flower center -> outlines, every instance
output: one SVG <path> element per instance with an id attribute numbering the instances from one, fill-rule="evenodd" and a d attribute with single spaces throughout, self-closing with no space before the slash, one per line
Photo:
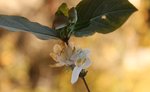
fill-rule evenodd
<path id="1" fill-rule="evenodd" d="M 86 59 L 87 58 L 80 58 L 76 61 L 75 65 L 79 67 L 85 63 Z"/>

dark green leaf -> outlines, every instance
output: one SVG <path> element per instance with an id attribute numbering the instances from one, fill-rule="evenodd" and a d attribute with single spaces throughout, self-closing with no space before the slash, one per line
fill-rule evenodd
<path id="1" fill-rule="evenodd" d="M 69 13 L 69 23 L 74 23 L 72 24 L 76 23 L 78 18 L 77 17 L 77 12 L 75 8 L 73 7 L 69 10 L 68 15 Z"/>
<path id="2" fill-rule="evenodd" d="M 56 13 L 56 15 L 61 15 L 68 16 L 68 13 L 69 9 L 66 3 L 62 3 L 59 7 Z"/>
<path id="3" fill-rule="evenodd" d="M 25 18 L 24 17 L 16 16 L 0 15 L 0 27 L 6 29 L 10 31 L 16 31 L 14 32 L 20 31 L 27 32 L 31 32 L 41 39 L 44 39 L 57 38 L 57 33 L 53 30 L 48 27 L 42 25 L 35 22 L 32 22 Z"/>
<path id="4" fill-rule="evenodd" d="M 69 39 L 70 37 L 74 28 L 75 23 L 76 25 L 77 19 L 77 12 L 75 8 L 73 6 L 70 10 L 68 7 L 66 3 L 62 3 L 64 4 L 61 4 L 55 14 L 55 18 L 54 19 L 52 28 L 57 31 L 59 38 L 60 38 L 64 41 L 70 40 Z"/>
<path id="5" fill-rule="evenodd" d="M 113 31 L 120 27 L 128 18 L 131 14 L 137 10 L 128 0 L 82 0 L 77 6 L 76 8 L 78 13 L 78 20 L 74 30 L 74 35 L 77 36 L 86 36 L 94 34 L 95 32 L 104 33 L 108 33 Z"/>
<path id="6" fill-rule="evenodd" d="M 62 3 L 58 8 L 58 9 L 55 14 L 55 18 L 54 19 L 52 28 L 56 30 L 61 29 L 67 26 L 68 24 L 68 11 L 69 11 L 68 7 L 66 3 Z"/>

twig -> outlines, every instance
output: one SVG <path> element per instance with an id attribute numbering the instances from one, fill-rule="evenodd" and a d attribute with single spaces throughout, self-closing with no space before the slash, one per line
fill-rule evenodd
<path id="1" fill-rule="evenodd" d="M 85 77 L 81 77 L 85 85 L 88 92 L 91 92 L 85 79 Z"/>

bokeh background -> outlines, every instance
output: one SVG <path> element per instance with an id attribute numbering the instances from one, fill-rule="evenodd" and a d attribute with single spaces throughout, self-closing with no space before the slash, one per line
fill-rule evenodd
<path id="1" fill-rule="evenodd" d="M 128 0 L 133 4 L 139 9 L 138 12 L 134 13 L 123 26 L 114 32 L 107 34 L 96 34 L 90 37 L 79 38 L 71 37 L 71 42 L 80 47 L 85 48 L 89 48 L 91 52 L 90 54 L 92 62 L 92 66 L 88 70 L 88 74 L 86 77 L 87 82 L 92 92 L 150 92 L 150 29 L 150 0 Z M 72 85 L 70 81 L 71 75 L 71 71 L 64 67 L 60 68 L 52 68 L 48 66 L 54 62 L 49 55 L 52 49 L 55 44 L 60 43 L 60 41 L 56 40 L 48 40 L 44 41 L 37 38 L 33 35 L 29 33 L 14 32 L 10 32 L 4 29 L 0 29 L 0 92 L 86 92 L 86 89 L 81 79 L 76 84 Z M 13 15 L 18 15 L 23 16 L 33 21 L 38 22 L 44 25 L 51 26 L 52 22 L 54 18 L 54 14 L 59 6 L 62 2 L 66 2 L 70 7 L 74 6 L 81 0 L 0 0 L 0 14 Z"/>

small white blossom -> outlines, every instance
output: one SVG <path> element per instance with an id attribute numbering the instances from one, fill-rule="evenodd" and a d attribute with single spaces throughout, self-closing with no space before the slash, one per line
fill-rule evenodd
<path id="1" fill-rule="evenodd" d="M 73 69 L 71 81 L 72 85 L 73 84 L 78 80 L 80 72 L 81 72 L 83 68 L 84 69 L 88 68 L 91 64 L 91 62 L 89 58 L 89 50 L 85 49 L 84 50 L 82 49 L 73 47 L 69 45 L 61 46 L 57 44 L 57 45 L 54 46 L 52 54 L 51 52 L 50 55 L 57 63 L 53 66 L 57 67 L 64 66 L 64 65 L 69 66 L 74 66 Z"/>

